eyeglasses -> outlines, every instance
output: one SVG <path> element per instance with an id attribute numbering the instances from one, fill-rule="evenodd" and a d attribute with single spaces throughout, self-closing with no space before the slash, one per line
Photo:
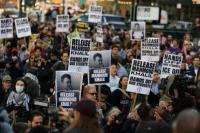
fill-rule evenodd
<path id="1" fill-rule="evenodd" d="M 96 93 L 87 93 L 93 96 L 96 96 L 98 94 Z"/>

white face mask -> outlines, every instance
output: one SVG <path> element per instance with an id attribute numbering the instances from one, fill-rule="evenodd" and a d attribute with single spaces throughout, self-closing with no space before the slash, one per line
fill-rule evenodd
<path id="1" fill-rule="evenodd" d="M 17 94 L 18 93 L 19 93 L 23 92 L 24 88 L 24 86 L 15 86 Z"/>

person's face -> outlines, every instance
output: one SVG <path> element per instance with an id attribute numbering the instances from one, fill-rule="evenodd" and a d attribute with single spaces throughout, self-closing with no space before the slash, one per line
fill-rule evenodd
<path id="1" fill-rule="evenodd" d="M 65 62 L 69 61 L 68 60 L 68 54 L 67 53 L 63 53 L 62 57 L 62 61 Z"/>
<path id="2" fill-rule="evenodd" d="M 97 92 L 95 87 L 90 87 L 92 88 L 89 88 L 88 92 L 86 94 L 86 98 L 90 99 L 91 100 L 96 101 L 97 96 Z"/>
<path id="3" fill-rule="evenodd" d="M 97 56 L 94 61 L 94 65 L 98 67 L 101 67 L 102 65 L 102 58 L 98 56 Z"/>
<path id="4" fill-rule="evenodd" d="M 111 65 L 110 69 L 111 67 L 111 75 L 116 75 L 117 71 L 117 69 L 116 65 Z"/>
<path id="5" fill-rule="evenodd" d="M 36 49 L 35 54 L 36 56 L 40 56 L 41 54 L 41 50 L 40 49 Z"/>
<path id="6" fill-rule="evenodd" d="M 173 40 L 172 45 L 171 47 L 175 48 L 178 47 L 178 44 L 176 40 Z"/>
<path id="7" fill-rule="evenodd" d="M 200 63 L 200 62 L 199 58 L 194 58 L 193 61 L 193 66 L 195 67 L 199 67 Z"/>
<path id="8" fill-rule="evenodd" d="M 106 102 L 107 97 L 108 96 L 102 93 L 101 94 L 101 102 Z"/>
<path id="9" fill-rule="evenodd" d="M 139 24 L 135 24 L 134 26 L 134 30 L 140 30 L 140 28 Z"/>
<path id="10" fill-rule="evenodd" d="M 62 88 L 65 89 L 69 88 L 71 85 L 70 79 L 66 78 L 64 78 L 62 84 Z"/>
<path id="11" fill-rule="evenodd" d="M 160 77 L 158 73 L 156 72 L 154 72 L 153 75 L 153 82 L 158 82 L 160 79 Z"/>
<path id="12" fill-rule="evenodd" d="M 41 116 L 34 116 L 33 119 L 33 121 L 31 121 L 31 127 L 33 128 L 37 126 L 42 125 L 43 121 L 43 117 Z"/>
<path id="13" fill-rule="evenodd" d="M 112 55 L 117 56 L 118 55 L 118 51 L 119 51 L 117 47 L 116 47 L 112 49 Z"/>
<path id="14" fill-rule="evenodd" d="M 13 83 L 9 80 L 4 80 L 6 81 L 2 81 L 3 89 L 6 90 L 10 89 L 12 84 Z"/>
<path id="15" fill-rule="evenodd" d="M 128 81 L 128 77 L 124 77 L 121 82 L 122 87 L 127 87 Z"/>
<path id="16" fill-rule="evenodd" d="M 16 82 L 16 86 L 20 86 L 24 87 L 25 85 L 23 81 L 20 80 Z"/>

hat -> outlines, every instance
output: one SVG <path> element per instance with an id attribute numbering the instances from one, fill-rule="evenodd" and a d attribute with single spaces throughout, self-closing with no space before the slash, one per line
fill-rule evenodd
<path id="1" fill-rule="evenodd" d="M 2 81 L 12 81 L 12 79 L 10 75 L 4 75 L 2 79 Z"/>
<path id="2" fill-rule="evenodd" d="M 164 122 L 162 121 L 155 121 L 151 120 L 153 121 L 142 121 L 139 123 L 137 128 L 136 129 L 136 133 L 170 133 L 171 131 L 170 126 Z"/>
<path id="3" fill-rule="evenodd" d="M 96 103 L 93 101 L 89 99 L 83 99 L 77 103 L 73 108 L 78 111 L 82 114 L 89 117 L 95 117 L 97 112 L 96 111 Z"/>

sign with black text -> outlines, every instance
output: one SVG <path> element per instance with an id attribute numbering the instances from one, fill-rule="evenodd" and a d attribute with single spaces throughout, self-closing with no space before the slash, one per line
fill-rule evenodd
<path id="1" fill-rule="evenodd" d="M 84 73 L 88 73 L 89 71 L 89 53 L 91 44 L 91 40 L 89 39 L 72 39 L 70 50 L 70 54 L 68 70 L 71 71 L 75 71 Z"/>
<path id="2" fill-rule="evenodd" d="M 30 24 L 27 17 L 23 18 L 21 18 L 15 19 L 15 24 L 17 36 L 19 38 L 24 37 L 31 36 L 31 31 Z"/>
<path id="3" fill-rule="evenodd" d="M 166 78 L 170 75 L 172 74 L 175 75 L 179 75 L 180 73 L 180 66 L 182 62 L 183 58 L 183 56 L 176 55 L 172 54 L 166 54 L 166 52 L 163 58 L 162 68 L 161 72 L 161 76 L 162 78 Z"/>
<path id="4" fill-rule="evenodd" d="M 57 15 L 56 24 L 56 32 L 69 32 L 69 16 L 67 15 Z"/>
<path id="5" fill-rule="evenodd" d="M 102 6 L 97 6 L 93 5 L 91 6 L 90 6 L 89 10 L 89 14 L 88 21 L 90 22 L 97 23 L 101 22 L 102 18 Z"/>
<path id="6" fill-rule="evenodd" d="M 160 53 L 160 39 L 158 38 L 147 38 L 145 42 L 146 43 L 142 43 L 141 48 L 141 60 L 152 61 L 159 61 Z"/>
<path id="7" fill-rule="evenodd" d="M 13 19 L 11 18 L 3 18 L 5 19 L 0 19 L 0 39 L 13 38 Z"/>
<path id="8" fill-rule="evenodd" d="M 145 38 L 145 29 L 146 25 L 145 27 L 146 23 L 144 22 L 140 22 L 134 21 L 136 22 L 131 22 L 131 40 L 144 40 Z"/>
<path id="9" fill-rule="evenodd" d="M 128 92 L 132 92 L 142 94 L 149 95 L 150 91 L 150 88 L 152 88 L 152 81 L 153 73 L 155 69 L 156 65 L 156 63 L 152 62 L 145 61 L 143 60 L 133 59 L 132 62 L 131 70 L 130 71 L 128 83 L 127 90 Z"/>
<path id="10" fill-rule="evenodd" d="M 62 106 L 63 107 L 67 108 L 71 108 L 71 105 L 74 103 L 78 102 L 80 100 L 81 96 L 82 79 L 83 77 L 82 73 L 77 72 L 61 71 L 56 71 L 55 88 L 56 103 L 56 107 Z"/>
<path id="11" fill-rule="evenodd" d="M 88 75 L 89 80 L 89 84 L 102 84 L 109 83 L 110 72 L 111 56 L 111 51 L 109 50 L 104 50 L 102 51 L 90 51 L 89 54 L 89 77 Z"/>
<path id="12" fill-rule="evenodd" d="M 97 26 L 97 30 L 96 39 L 97 42 L 103 43 L 103 33 L 102 26 L 98 25 L 100 26 Z"/>

